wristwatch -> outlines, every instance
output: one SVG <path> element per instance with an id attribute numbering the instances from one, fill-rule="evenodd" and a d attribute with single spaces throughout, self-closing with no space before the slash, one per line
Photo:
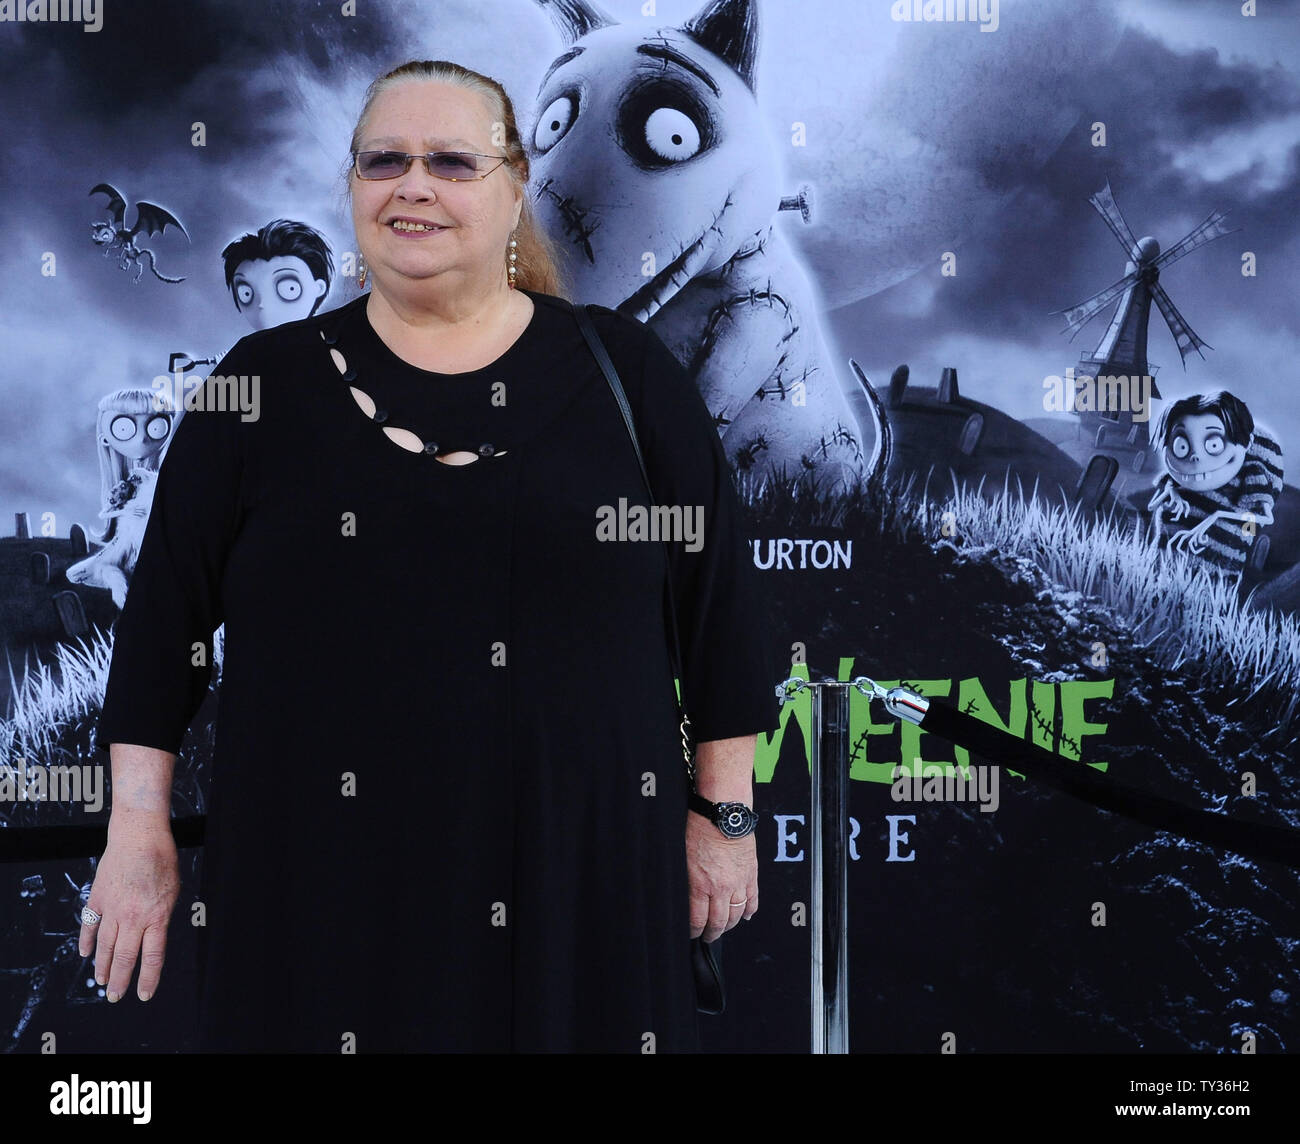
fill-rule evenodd
<path id="1" fill-rule="evenodd" d="M 753 809 L 741 802 L 714 803 L 704 798 L 692 789 L 689 793 L 689 808 L 712 822 L 726 838 L 735 839 L 746 837 L 754 831 L 759 816 Z"/>

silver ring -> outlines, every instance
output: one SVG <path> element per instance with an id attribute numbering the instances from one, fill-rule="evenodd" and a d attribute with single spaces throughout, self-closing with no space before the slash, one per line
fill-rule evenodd
<path id="1" fill-rule="evenodd" d="M 735 907 L 744 906 L 747 902 L 747 898 L 739 902 L 729 902 L 730 906 L 734 908 Z"/>
<path id="2" fill-rule="evenodd" d="M 81 920 L 83 924 L 91 926 L 98 925 L 102 919 L 102 915 L 96 912 L 87 905 L 82 907 L 81 916 Z"/>

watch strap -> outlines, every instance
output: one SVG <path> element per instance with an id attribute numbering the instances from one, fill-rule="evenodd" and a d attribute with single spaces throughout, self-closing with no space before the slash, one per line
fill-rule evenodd
<path id="1" fill-rule="evenodd" d="M 717 804 L 706 799 L 692 788 L 688 793 L 688 802 L 689 808 L 700 814 L 711 822 L 716 824 L 717 816 Z"/>

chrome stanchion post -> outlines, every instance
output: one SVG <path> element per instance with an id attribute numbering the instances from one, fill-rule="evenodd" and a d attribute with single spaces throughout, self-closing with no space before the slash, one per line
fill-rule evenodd
<path id="1" fill-rule="evenodd" d="M 810 958 L 811 976 L 810 986 L 811 1050 L 812 1054 L 826 1054 L 825 996 L 824 991 L 823 860 L 821 817 L 821 792 L 823 764 L 821 731 L 822 719 L 822 688 L 818 685 L 809 683 L 811 710 L 810 808 L 810 898 L 811 932 Z"/>
<path id="2" fill-rule="evenodd" d="M 848 824 L 849 695 L 847 682 L 827 681 L 811 684 L 812 748 L 810 785 L 811 945 L 811 986 L 812 1050 L 813 1054 L 848 1053 L 848 897 L 847 890 Z"/>
<path id="3" fill-rule="evenodd" d="M 805 688 L 811 691 L 810 820 L 811 914 L 811 1051 L 815 1054 L 847 1054 L 849 1046 L 848 925 L 848 872 L 850 747 L 849 688 L 881 702 L 892 717 L 920 725 L 929 710 L 929 701 L 917 692 L 901 686 L 889 688 L 865 675 L 850 680 L 810 682 L 798 677 L 787 679 L 775 687 L 778 700 L 783 705 Z"/>

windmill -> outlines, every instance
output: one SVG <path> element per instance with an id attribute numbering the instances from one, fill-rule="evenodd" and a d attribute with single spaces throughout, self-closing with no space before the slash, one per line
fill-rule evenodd
<path id="1" fill-rule="evenodd" d="M 1224 224 L 1225 213 L 1216 210 L 1177 243 L 1162 252 L 1158 241 L 1150 236 L 1136 239 L 1119 209 L 1107 179 L 1105 187 L 1089 199 L 1128 256 L 1124 277 L 1080 304 L 1063 311 L 1070 340 L 1096 315 L 1120 298 L 1110 324 L 1095 351 L 1080 358 L 1075 378 L 1150 378 L 1150 397 L 1160 398 L 1147 357 L 1148 330 L 1151 304 L 1154 299 L 1179 349 L 1185 370 L 1188 353 L 1211 347 L 1193 331 L 1159 282 L 1161 271 L 1199 247 L 1231 232 Z M 1095 430 L 1095 444 L 1099 446 L 1108 438 L 1122 438 L 1123 443 L 1143 451 L 1149 442 L 1146 420 L 1134 421 L 1132 406 L 1096 408 L 1104 403 L 1097 401 L 1091 410 L 1077 410 L 1085 430 Z"/>

